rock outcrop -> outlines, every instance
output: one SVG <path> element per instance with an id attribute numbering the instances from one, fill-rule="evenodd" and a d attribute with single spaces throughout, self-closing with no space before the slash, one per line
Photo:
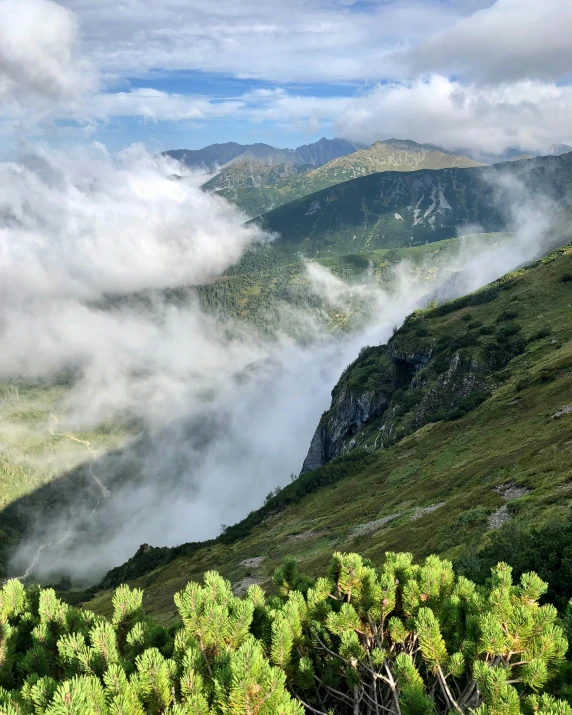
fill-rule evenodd
<path id="1" fill-rule="evenodd" d="M 302 468 L 302 473 L 318 468 L 342 453 L 348 437 L 357 433 L 363 426 L 384 413 L 389 403 L 389 396 L 381 392 L 369 391 L 359 394 L 345 386 L 335 398 L 329 411 L 325 414 L 317 428 L 312 440 L 309 451 Z"/>
<path id="2" fill-rule="evenodd" d="M 490 377 L 523 349 L 518 324 L 499 320 L 492 326 L 472 325 L 467 321 L 463 322 L 460 333 L 445 340 L 428 330 L 430 311 L 418 311 L 405 322 L 386 345 L 364 348 L 355 362 L 348 367 L 333 390 L 331 407 L 323 415 L 314 435 L 301 473 L 319 468 L 333 459 L 359 447 L 372 451 L 385 447 L 432 421 L 457 418 L 479 405 L 488 395 Z"/>

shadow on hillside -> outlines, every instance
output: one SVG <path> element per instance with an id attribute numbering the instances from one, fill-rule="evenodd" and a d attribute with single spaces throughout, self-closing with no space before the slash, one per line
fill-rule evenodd
<path id="1" fill-rule="evenodd" d="M 157 511 L 167 509 L 183 488 L 187 496 L 193 493 L 193 471 L 200 463 L 209 442 L 221 427 L 214 415 L 182 419 L 155 433 L 143 432 L 124 447 L 103 455 L 93 463 L 84 463 L 7 505 L 0 513 L 0 576 L 22 576 L 36 559 L 32 572 L 41 582 L 59 576 L 37 556 L 39 550 L 50 554 L 50 562 L 65 564 L 65 558 L 82 559 L 82 544 L 91 548 L 108 543 L 123 529 L 129 528 L 130 521 L 140 523 Z M 89 579 L 99 578 L 112 565 L 103 559 L 102 571 Z M 63 565 L 60 573 L 66 573 Z"/>

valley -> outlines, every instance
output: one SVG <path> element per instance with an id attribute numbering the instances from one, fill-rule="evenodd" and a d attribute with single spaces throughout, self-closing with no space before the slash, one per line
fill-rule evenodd
<path id="1" fill-rule="evenodd" d="M 7 495 L 0 516 L 0 565 L 5 573 L 26 572 L 44 543 L 58 545 L 42 563 L 42 579 L 68 579 L 65 565 L 90 552 L 76 585 L 93 586 L 89 563 L 104 543 L 116 565 L 115 543 L 123 540 L 122 555 L 135 551 L 138 533 L 159 533 L 162 527 L 153 524 L 156 503 L 165 509 L 184 483 L 191 504 L 202 497 L 202 483 L 211 469 L 225 481 L 236 449 L 245 454 L 240 473 L 251 482 L 264 473 L 272 492 L 283 488 L 289 472 L 303 471 L 299 481 L 356 451 L 369 457 L 434 424 L 487 404 L 498 372 L 527 348 L 520 323 L 508 321 L 499 335 L 483 321 L 458 339 L 449 326 L 435 336 L 409 318 L 384 349 L 364 346 L 366 340 L 389 335 L 413 309 L 436 302 L 440 311 L 453 299 L 502 274 L 501 266 L 517 266 L 565 242 L 572 158 L 571 154 L 489 167 L 386 172 L 354 179 L 292 202 L 263 216 L 257 223 L 274 236 L 270 242 L 247 249 L 240 260 L 220 276 L 201 285 L 190 285 L 104 298 L 95 308 L 101 317 L 145 314 L 156 309 L 194 314 L 197 306 L 234 350 L 245 342 L 254 344 L 261 360 L 229 368 L 222 390 L 198 392 L 186 415 L 150 428 L 134 413 L 83 428 L 65 419 L 66 405 L 77 391 L 73 375 L 62 380 L 3 385 L 3 472 Z M 298 428 L 283 445 L 288 457 L 279 468 L 281 452 L 256 460 L 259 424 L 243 435 L 234 403 L 250 405 L 268 388 L 280 394 L 292 380 L 297 390 L 314 389 L 315 401 L 297 416 Z M 343 368 L 345 354 L 352 358 L 363 348 L 356 366 L 345 371 L 333 393 L 334 401 L 312 437 L 312 419 Z M 514 218 L 525 204 L 533 211 L 540 201 L 545 205 L 545 224 L 533 224 L 529 233 Z M 128 494 L 152 494 L 159 473 L 163 488 L 159 498 L 142 497 L 141 514 L 123 507 Z M 264 494 L 262 481 L 249 499 L 249 508 L 256 508 Z M 270 402 L 265 417 L 256 417 L 279 425 L 281 419 Z M 218 528 L 212 524 L 194 533 L 215 537 Z M 457 236 L 469 227 L 479 227 L 479 233 Z M 313 365 L 315 350 L 327 366 Z M 295 375 L 303 369 L 308 388 Z M 235 519 L 243 513 L 226 507 Z M 473 365 L 466 376 L 463 360 Z M 100 564 L 97 579 L 106 573 Z M 364 378 L 367 386 L 354 390 Z"/>
<path id="2" fill-rule="evenodd" d="M 328 562 L 332 551 L 357 551 L 377 564 L 386 551 L 410 551 L 419 558 L 434 552 L 460 562 L 479 549 L 499 540 L 508 529 L 564 523 L 569 519 L 571 500 L 569 400 L 572 390 L 572 323 L 569 318 L 572 302 L 572 250 L 568 245 L 528 268 L 520 269 L 467 297 L 414 313 L 387 343 L 395 360 L 409 359 L 415 382 L 398 386 L 381 418 L 373 413 L 350 422 L 340 408 L 337 395 L 351 389 L 356 405 L 364 394 L 371 404 L 391 390 L 385 346 L 366 348 L 348 368 L 334 391 L 333 405 L 321 420 L 324 425 L 336 413 L 346 434 L 346 449 L 324 466 L 307 471 L 243 520 L 210 542 L 186 544 L 170 550 L 143 545 L 132 559 L 106 576 L 99 588 L 109 589 L 126 580 L 145 589 L 145 609 L 167 624 L 175 615 L 171 595 L 190 579 L 197 579 L 214 567 L 236 586 L 256 582 L 271 590 L 273 570 L 294 550 L 303 572 L 316 575 Z M 90 608 L 106 613 L 110 606 L 110 592 L 104 590 L 89 601 Z M 377 435 L 388 433 L 387 414 L 395 426 L 390 443 L 381 448 Z M 422 404 L 432 404 L 432 412 L 419 411 Z M 451 391 L 443 390 L 445 385 L 458 386 Z"/>

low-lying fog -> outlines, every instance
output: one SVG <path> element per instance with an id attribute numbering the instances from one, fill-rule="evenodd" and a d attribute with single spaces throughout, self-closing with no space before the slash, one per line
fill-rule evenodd
<path id="1" fill-rule="evenodd" d="M 431 283 L 406 264 L 397 267 L 390 291 L 366 272 L 361 282 L 348 285 L 316 263 L 306 264 L 311 289 L 329 305 L 343 310 L 356 295 L 370 302 L 371 310 L 366 326 L 344 335 L 328 333 L 318 314 L 289 315 L 304 325 L 303 340 L 294 340 L 277 327 L 274 339 L 262 335 L 251 325 L 205 314 L 195 299 L 176 306 L 163 300 L 159 289 L 212 282 L 251 246 L 272 240 L 221 199 L 199 190 L 199 178 L 171 179 L 182 168 L 152 158 L 136 146 L 114 158 L 98 145 L 73 155 L 43 150 L 30 151 L 17 163 L 0 163 L 0 355 L 0 379 L 50 379 L 72 369 L 75 379 L 58 410 L 58 431 L 71 434 L 130 416 L 143 426 L 144 438 L 117 456 L 98 456 L 81 477 L 92 485 L 89 499 L 80 495 L 67 512 L 37 519 L 29 537 L 13 558 L 11 572 L 21 575 L 33 564 L 34 573 L 44 578 L 66 573 L 82 582 L 95 582 L 110 568 L 128 559 L 142 543 L 169 545 L 215 537 L 223 524 L 232 524 L 263 503 L 264 496 L 299 472 L 313 433 L 339 375 L 364 345 L 384 343 L 409 312 L 426 304 L 440 284 L 447 284 L 455 294 L 471 291 L 545 251 L 554 210 L 542 197 L 531 198 L 520 185 L 502 185 L 511 207 L 508 225 L 515 237 L 495 245 L 467 241 Z M 153 290 L 147 307 L 125 301 L 110 307 L 109 298 L 145 290 Z M 455 270 L 462 279 L 446 283 Z"/>

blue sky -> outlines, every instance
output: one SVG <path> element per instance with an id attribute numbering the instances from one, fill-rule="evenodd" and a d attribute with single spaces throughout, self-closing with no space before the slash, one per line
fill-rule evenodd
<path id="1" fill-rule="evenodd" d="M 126 135 L 133 141 L 141 141 L 158 150 L 173 148 L 199 148 L 209 144 L 230 141 L 247 144 L 259 141 L 281 147 L 295 147 L 318 140 L 324 136 L 335 137 L 334 121 L 323 121 L 314 132 L 309 127 L 302 131 L 274 122 L 260 124 L 228 117 L 207 121 L 164 121 L 156 122 L 140 117 L 121 117 L 102 127 L 94 136 L 95 140 L 101 141 L 113 150 L 124 148 Z M 146 77 L 124 77 L 108 92 L 123 92 L 135 89 L 151 88 L 161 92 L 191 97 L 202 96 L 213 102 L 235 99 L 258 90 L 273 90 L 277 85 L 270 81 L 252 78 L 244 79 L 225 74 L 193 70 L 173 71 L 155 70 Z M 359 95 L 372 86 L 370 82 L 349 81 L 345 83 L 298 83 L 281 86 L 290 94 L 309 98 L 344 97 L 351 98 Z"/>
<path id="2" fill-rule="evenodd" d="M 65 145 L 97 141 L 116 152 L 140 141 L 150 149 L 195 148 L 218 141 L 261 142 L 290 147 L 336 135 L 367 143 L 394 136 L 480 153 L 499 153 L 511 145 L 538 152 L 554 143 L 572 141 L 569 118 L 572 114 L 572 3 L 568 0 L 328 0 L 146 0 L 0 0 L 0 150 L 5 154 L 23 140 Z"/>

